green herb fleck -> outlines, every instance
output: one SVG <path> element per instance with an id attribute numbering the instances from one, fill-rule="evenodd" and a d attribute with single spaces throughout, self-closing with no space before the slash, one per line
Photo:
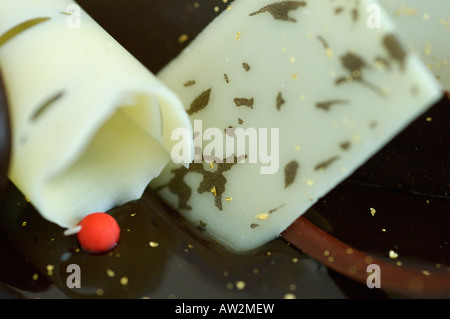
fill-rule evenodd
<path id="1" fill-rule="evenodd" d="M 284 170 L 285 180 L 285 188 L 292 184 L 294 182 L 299 166 L 298 162 L 294 160 L 293 160 L 285 166 Z"/>
<path id="2" fill-rule="evenodd" d="M 239 107 L 240 106 L 246 106 L 252 109 L 253 109 L 254 100 L 253 98 L 247 99 L 249 98 L 235 98 L 234 101 L 235 105 Z"/>
<path id="3" fill-rule="evenodd" d="M 36 109 L 36 110 L 31 117 L 32 122 L 33 121 L 36 121 L 46 110 L 64 95 L 64 91 L 61 91 L 46 101 Z"/>
<path id="4" fill-rule="evenodd" d="M 42 18 L 37 18 L 25 21 L 18 25 L 10 29 L 4 33 L 0 36 L 0 47 L 1 47 L 9 41 L 24 31 L 34 26 L 49 20 L 51 19 L 48 17 L 40 17 Z"/>
<path id="5" fill-rule="evenodd" d="M 274 3 L 266 6 L 257 11 L 249 14 L 253 16 L 263 13 L 268 12 L 272 15 L 274 19 L 292 22 L 296 23 L 296 19 L 289 16 L 289 12 L 298 9 L 299 7 L 306 6 L 306 1 L 281 1 L 283 2 Z"/>
<path id="6" fill-rule="evenodd" d="M 210 97 L 211 89 L 211 88 L 203 92 L 197 97 L 194 100 L 191 104 L 189 109 L 186 112 L 190 115 L 203 109 L 208 105 Z"/>

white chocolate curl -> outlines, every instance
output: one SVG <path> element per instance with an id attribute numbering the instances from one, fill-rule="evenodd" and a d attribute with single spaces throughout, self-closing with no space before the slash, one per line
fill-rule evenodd
<path id="1" fill-rule="evenodd" d="M 45 218 L 63 227 L 72 228 L 86 215 L 98 211 L 106 211 L 116 206 L 139 198 L 151 180 L 158 175 L 171 158 L 170 154 L 172 147 L 171 132 L 179 126 L 192 131 L 189 119 L 178 97 L 168 89 L 152 74 L 72 1 L 59 0 L 34 1 L 30 0 L 0 1 L 0 61 L 9 100 L 12 120 L 13 148 L 9 177 Z M 186 147 L 192 147 L 192 141 L 186 140 Z"/>
<path id="2" fill-rule="evenodd" d="M 401 33 L 378 3 L 373 1 L 323 0 L 289 1 L 271 0 L 237 0 L 202 32 L 178 57 L 158 74 L 159 78 L 179 95 L 190 115 L 194 129 L 196 151 L 213 149 L 215 139 L 209 136 L 210 128 L 217 128 L 219 133 L 230 127 L 236 130 L 231 134 L 224 135 L 224 146 L 232 138 L 238 144 L 238 128 L 249 131 L 246 154 L 234 148 L 226 149 L 221 160 L 229 159 L 234 153 L 237 159 L 247 156 L 243 162 L 191 165 L 188 171 L 170 164 L 152 184 L 163 198 L 203 232 L 226 247 L 240 251 L 256 248 L 275 238 L 310 207 L 346 178 L 411 122 L 442 96 L 442 88 L 417 55 L 412 54 L 403 42 Z M 279 169 L 274 174 L 263 174 L 263 170 L 271 166 Z M 275 139 L 271 129 L 280 130 Z M 201 129 L 197 130 L 195 123 L 202 123 Z M 258 160 L 252 164 L 252 156 Z"/>

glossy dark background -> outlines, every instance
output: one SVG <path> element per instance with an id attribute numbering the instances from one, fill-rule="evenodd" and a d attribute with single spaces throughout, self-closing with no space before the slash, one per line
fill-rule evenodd
<path id="1" fill-rule="evenodd" d="M 10 123 L 9 112 L 7 104 L 6 96 L 1 75 L 1 65 L 0 67 L 0 198 L 6 184 L 6 176 L 10 160 L 11 142 Z"/>
<path id="2" fill-rule="evenodd" d="M 142 199 L 113 210 L 122 230 L 121 241 L 116 249 L 102 256 L 94 256 L 80 250 L 75 237 L 64 237 L 60 228 L 44 220 L 14 187 L 10 182 L 0 206 L 0 297 L 31 298 L 92 298 L 99 297 L 122 298 L 283 298 L 289 293 L 298 298 L 395 298 L 412 297 L 367 287 L 341 276 L 293 247 L 281 237 L 249 254 L 239 255 L 233 254 L 210 242 L 161 204 L 151 191 L 146 192 Z M 450 265 L 449 233 L 450 227 L 449 211 L 450 153 L 450 116 L 449 100 L 445 97 L 349 178 L 326 196 L 304 216 L 337 238 L 359 249 L 389 259 L 389 250 L 394 250 L 404 264 L 435 264 Z M 190 1 L 134 0 L 85 0 L 77 2 L 89 13 L 114 37 L 149 69 L 155 73 L 174 57 L 227 5 L 221 0 Z M 67 266 L 73 262 L 81 266 L 82 280 L 80 289 L 67 289 Z M 188 41 L 180 43 L 178 38 L 184 34 L 188 35 Z M 375 216 L 370 215 L 370 207 L 377 209 Z M 149 246 L 150 240 L 160 245 L 155 248 Z M 239 290 L 239 282 L 245 282 L 245 287 Z"/>

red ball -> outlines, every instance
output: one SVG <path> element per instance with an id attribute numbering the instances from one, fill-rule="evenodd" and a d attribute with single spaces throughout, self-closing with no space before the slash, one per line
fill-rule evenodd
<path id="1" fill-rule="evenodd" d="M 110 215 L 106 213 L 98 212 L 85 216 L 79 224 L 81 226 L 81 230 L 77 234 L 78 240 L 83 249 L 93 253 L 99 253 L 106 252 L 114 248 L 118 243 L 120 236 L 120 228 L 116 220 Z"/>

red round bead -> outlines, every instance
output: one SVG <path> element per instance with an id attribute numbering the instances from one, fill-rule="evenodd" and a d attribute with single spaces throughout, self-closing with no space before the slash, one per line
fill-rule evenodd
<path id="1" fill-rule="evenodd" d="M 100 253 L 108 251 L 114 248 L 118 243 L 120 236 L 120 228 L 116 220 L 110 215 L 106 213 L 98 212 L 85 216 L 79 224 L 81 226 L 81 230 L 77 234 L 78 240 L 83 249 L 93 253 Z"/>

